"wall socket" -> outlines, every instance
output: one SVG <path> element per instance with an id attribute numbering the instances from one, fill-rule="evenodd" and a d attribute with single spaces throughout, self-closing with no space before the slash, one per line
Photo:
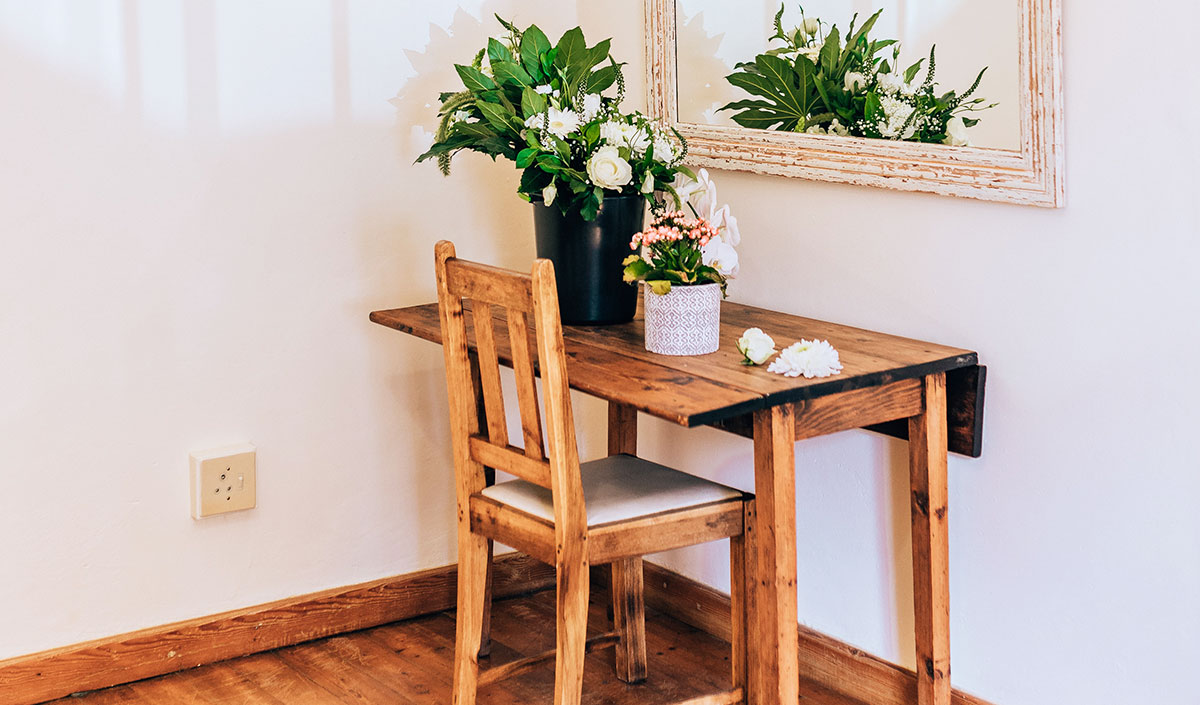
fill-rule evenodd
<path id="1" fill-rule="evenodd" d="M 190 453 L 191 514 L 195 520 L 213 515 L 254 508 L 256 504 L 256 462 L 255 447 L 248 443 L 244 443 Z"/>

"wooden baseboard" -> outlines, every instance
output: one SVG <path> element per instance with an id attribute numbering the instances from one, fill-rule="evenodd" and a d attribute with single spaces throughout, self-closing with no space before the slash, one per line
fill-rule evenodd
<path id="1" fill-rule="evenodd" d="M 108 687 L 228 659 L 450 609 L 455 606 L 456 566 L 449 566 L 306 595 L 239 610 L 0 661 L 0 705 L 32 705 L 79 692 Z M 520 553 L 497 557 L 494 570 L 494 595 L 502 597 L 537 591 L 555 585 L 554 569 Z"/>
<path id="2" fill-rule="evenodd" d="M 916 705 L 916 673 L 802 625 L 800 629 L 800 676 L 855 700 L 874 705 Z M 645 563 L 645 599 L 648 606 L 727 641 L 731 633 L 729 596 L 703 584 L 657 565 Z M 952 693 L 952 705 L 991 705 L 986 701 L 955 689 Z M 597 572 L 596 576 L 603 581 L 604 572 Z"/>

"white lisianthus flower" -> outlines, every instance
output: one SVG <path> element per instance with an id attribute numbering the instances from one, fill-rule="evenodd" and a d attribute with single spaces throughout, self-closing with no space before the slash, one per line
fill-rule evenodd
<path id="1" fill-rule="evenodd" d="M 771 337 L 763 332 L 760 328 L 751 328 L 746 330 L 736 343 L 737 350 L 744 356 L 743 365 L 760 365 L 767 361 L 776 351 L 775 343 Z"/>
<path id="2" fill-rule="evenodd" d="M 552 182 L 544 188 L 542 193 L 545 205 L 550 206 L 555 200 L 557 193 L 556 183 Z"/>
<path id="3" fill-rule="evenodd" d="M 843 369 L 837 350 L 825 340 L 806 340 L 802 340 L 784 349 L 770 366 L 768 371 L 791 377 L 819 378 L 834 375 Z"/>
<path id="4" fill-rule="evenodd" d="M 597 117 L 602 107 L 602 102 L 600 94 L 588 94 L 584 96 L 581 114 L 583 122 L 589 122 Z"/>
<path id="5" fill-rule="evenodd" d="M 646 174 L 639 192 L 645 194 L 651 193 L 654 189 L 655 181 L 653 174 L 649 170 Z"/>
<path id="6" fill-rule="evenodd" d="M 967 127 L 962 117 L 956 116 L 947 121 L 946 132 L 947 136 L 944 141 L 944 144 L 955 146 L 970 146 L 969 137 L 967 133 Z"/>
<path id="7" fill-rule="evenodd" d="M 803 28 L 806 34 L 813 36 L 818 34 L 820 27 L 820 22 L 818 18 L 806 18 L 803 24 Z"/>
<path id="8" fill-rule="evenodd" d="M 856 93 L 862 90 L 865 90 L 868 84 L 868 79 L 863 73 L 855 72 L 847 72 L 844 77 L 844 82 L 845 90 L 852 93 Z"/>
<path id="9" fill-rule="evenodd" d="M 723 277 L 735 277 L 739 270 L 739 262 L 738 255 L 734 247 L 720 238 L 715 238 L 710 240 L 703 246 L 701 251 L 703 264 L 717 270 Z"/>
<path id="10" fill-rule="evenodd" d="M 673 143 L 664 136 L 661 135 L 656 137 L 653 143 L 653 155 L 654 159 L 664 163 L 670 163 L 676 158 L 676 152 Z"/>
<path id="11" fill-rule="evenodd" d="M 599 148 L 587 162 L 587 172 L 590 179 L 595 185 L 608 189 L 619 190 L 632 181 L 632 169 L 630 164 L 620 156 L 616 146 L 608 145 Z"/>

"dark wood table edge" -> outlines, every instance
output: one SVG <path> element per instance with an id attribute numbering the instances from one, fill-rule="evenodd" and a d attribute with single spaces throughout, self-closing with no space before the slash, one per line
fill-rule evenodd
<path id="1" fill-rule="evenodd" d="M 828 381 L 781 392 L 764 395 L 751 400 L 730 405 L 717 410 L 680 417 L 654 416 L 688 428 L 705 426 L 718 427 L 720 423 L 749 415 L 758 410 L 782 404 L 794 403 L 908 379 L 918 379 L 930 374 L 945 372 L 947 376 L 948 439 L 950 452 L 976 459 L 982 455 L 983 406 L 987 367 L 979 365 L 977 353 L 967 353 L 881 373 L 865 374 L 847 378 L 832 377 Z M 442 343 L 440 338 L 384 316 L 409 307 L 371 311 L 369 318 L 371 322 L 438 344 Z M 908 424 L 904 418 L 867 426 L 863 429 L 904 440 L 908 439 Z M 648 408 L 637 408 L 639 412 L 652 413 Z"/>

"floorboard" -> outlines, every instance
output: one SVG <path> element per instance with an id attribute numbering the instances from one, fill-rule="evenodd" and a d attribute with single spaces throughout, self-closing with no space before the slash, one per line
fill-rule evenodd
<path id="1" fill-rule="evenodd" d="M 51 705 L 341 705 L 349 704 L 444 705 L 450 698 L 455 623 L 452 611 L 320 640 L 54 701 Z M 587 655 L 583 703 L 587 705 L 653 705 L 671 703 L 729 688 L 729 644 L 656 611 L 647 609 L 647 638 L 650 679 L 633 687 L 615 679 L 611 648 Z M 500 664 L 554 648 L 554 591 L 545 592 L 496 602 L 492 623 L 493 647 L 486 664 Z M 548 665 L 484 688 L 480 694 L 481 705 L 532 705 L 551 702 L 554 684 L 553 667 Z M 802 684 L 801 705 L 862 705 L 811 684 Z M 589 633 L 608 631 L 611 627 L 606 593 L 596 590 L 591 603 Z"/>

